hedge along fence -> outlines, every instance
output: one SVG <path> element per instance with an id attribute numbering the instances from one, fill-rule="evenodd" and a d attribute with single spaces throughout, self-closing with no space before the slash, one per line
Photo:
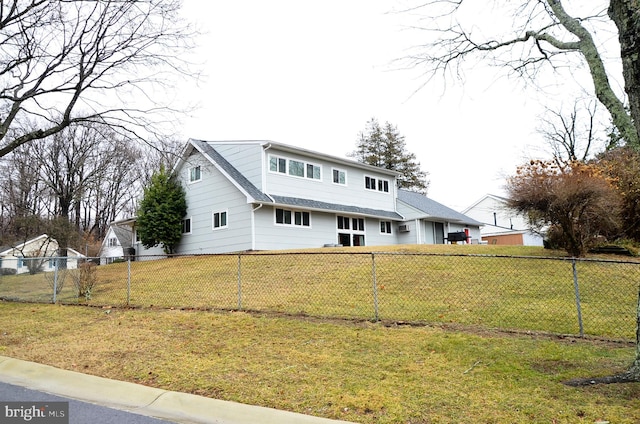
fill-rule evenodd
<path id="1" fill-rule="evenodd" d="M 89 304 L 99 306 L 117 306 L 243 310 L 298 314 L 317 317 L 398 321 L 410 323 L 452 323 L 497 328 L 628 339 L 634 339 L 640 275 L 640 264 L 635 262 L 564 258 L 371 252 L 270 253 L 176 256 L 169 258 L 139 257 L 135 260 L 99 266 L 80 264 L 77 270 L 56 269 L 51 272 L 34 275 L 5 275 L 0 278 L 0 297 L 6 300 Z"/>

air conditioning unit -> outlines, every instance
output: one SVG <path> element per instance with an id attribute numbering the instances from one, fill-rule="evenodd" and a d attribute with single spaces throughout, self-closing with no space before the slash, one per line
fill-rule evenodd
<path id="1" fill-rule="evenodd" d="M 399 225 L 399 232 L 409 232 L 410 230 L 408 225 L 404 224 L 403 225 Z"/>

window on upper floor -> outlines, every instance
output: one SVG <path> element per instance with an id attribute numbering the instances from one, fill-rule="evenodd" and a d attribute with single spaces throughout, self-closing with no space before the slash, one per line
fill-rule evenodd
<path id="1" fill-rule="evenodd" d="M 310 213 L 302 211 L 296 211 L 284 209 L 276 208 L 275 211 L 275 223 L 281 225 L 292 225 L 297 226 L 310 227 Z"/>
<path id="2" fill-rule="evenodd" d="M 342 185 L 346 185 L 346 171 L 338 169 L 333 169 L 332 172 L 333 179 L 333 183 Z"/>
<path id="3" fill-rule="evenodd" d="M 306 176 L 307 178 L 320 180 L 321 178 L 321 167 L 318 165 L 311 164 L 307 163 L 306 166 Z"/>
<path id="4" fill-rule="evenodd" d="M 373 190 L 383 192 L 389 192 L 389 181 L 384 179 L 376 179 L 375 177 L 365 176 L 365 188 L 369 190 Z"/>
<path id="5" fill-rule="evenodd" d="M 228 227 L 227 226 L 227 211 L 222 211 L 220 212 L 213 212 L 212 217 L 212 226 L 214 230 L 224 228 Z"/>
<path id="6" fill-rule="evenodd" d="M 299 160 L 289 159 L 276 156 L 269 156 L 269 171 L 277 173 L 285 174 L 296 177 L 318 180 L 322 180 L 321 171 L 321 166 L 316 164 L 306 162 Z"/>
<path id="7" fill-rule="evenodd" d="M 117 238 L 115 237 L 110 237 L 108 240 L 108 247 L 114 247 L 118 246 Z"/>
<path id="8" fill-rule="evenodd" d="M 201 168 L 200 166 L 196 166 L 189 169 L 189 181 L 192 182 L 200 181 L 201 179 Z"/>

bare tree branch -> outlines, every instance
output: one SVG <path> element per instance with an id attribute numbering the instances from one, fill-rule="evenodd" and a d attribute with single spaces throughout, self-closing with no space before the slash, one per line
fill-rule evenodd
<path id="1" fill-rule="evenodd" d="M 179 18 L 180 1 L 176 0 L 106 0 L 97 2 L 88 0 L 36 1 L 15 0 L 0 3 L 0 158 L 21 145 L 50 136 L 75 123 L 88 122 L 113 123 L 130 136 L 149 138 L 163 120 L 159 115 L 172 111 L 169 102 L 162 102 L 159 96 L 165 94 L 158 88 L 169 87 L 168 77 L 189 76 L 188 64 L 176 58 L 190 45 L 194 33 Z M 35 129 L 25 130 L 28 124 L 38 123 Z"/>
<path id="2" fill-rule="evenodd" d="M 560 58 L 574 56 L 587 65 L 590 73 L 595 95 L 611 115 L 613 122 L 627 144 L 640 148 L 640 82 L 636 83 L 637 99 L 637 114 L 633 110 L 633 100 L 631 116 L 625 108 L 624 99 L 619 97 L 613 89 L 603 60 L 591 32 L 583 23 L 593 20 L 602 20 L 606 15 L 605 10 L 579 19 L 567 14 L 561 0 L 545 0 L 523 1 L 513 10 L 513 30 L 492 36 L 483 34 L 471 24 L 456 20 L 457 14 L 461 12 L 463 4 L 470 4 L 461 0 L 453 2 L 434 0 L 420 6 L 431 16 L 429 25 L 418 28 L 434 36 L 432 41 L 419 47 L 417 53 L 406 58 L 411 66 L 424 68 L 430 78 L 437 75 L 444 75 L 450 72 L 460 76 L 460 66 L 468 60 L 487 61 L 491 64 L 508 69 L 527 80 L 534 80 L 543 67 L 555 69 L 560 66 L 575 66 L 575 62 L 561 62 Z M 629 7 L 634 2 L 622 0 L 611 1 L 610 16 L 615 5 L 624 3 Z M 499 2 L 499 8 L 507 10 L 514 5 L 513 2 Z M 640 34 L 629 44 L 634 46 L 636 53 L 640 43 Z M 629 88 L 632 84 L 625 77 L 627 94 L 632 98 Z M 629 54 L 630 61 L 639 55 Z M 616 8 L 618 16 L 625 13 Z M 634 69 L 640 69 L 639 59 Z M 622 28 L 621 24 L 616 22 L 618 29 Z"/>

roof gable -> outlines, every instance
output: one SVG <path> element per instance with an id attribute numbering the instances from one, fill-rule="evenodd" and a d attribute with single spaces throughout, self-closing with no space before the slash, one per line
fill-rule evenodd
<path id="1" fill-rule="evenodd" d="M 507 207 L 508 198 L 491 194 L 486 194 L 486 195 L 482 197 L 476 201 L 471 205 L 463 210 L 462 212 L 463 214 L 468 212 L 486 200 L 491 200 L 498 204 L 500 204 L 505 207 Z"/>
<path id="2" fill-rule="evenodd" d="M 227 178 L 239 189 L 246 195 L 249 201 L 268 202 L 273 202 L 270 197 L 261 191 L 230 163 L 211 146 L 206 142 L 201 140 L 189 139 L 190 143 L 201 153 Z"/>
<path id="3" fill-rule="evenodd" d="M 12 251 L 19 250 L 17 251 L 23 250 L 28 246 L 42 239 L 42 245 L 39 247 L 43 247 L 46 242 L 48 248 L 49 245 L 54 245 L 57 250 L 58 246 L 57 241 L 46 234 L 43 234 L 39 236 L 19 244 L 5 248 L 5 250 L 0 251 L 0 256 L 11 254 Z"/>

